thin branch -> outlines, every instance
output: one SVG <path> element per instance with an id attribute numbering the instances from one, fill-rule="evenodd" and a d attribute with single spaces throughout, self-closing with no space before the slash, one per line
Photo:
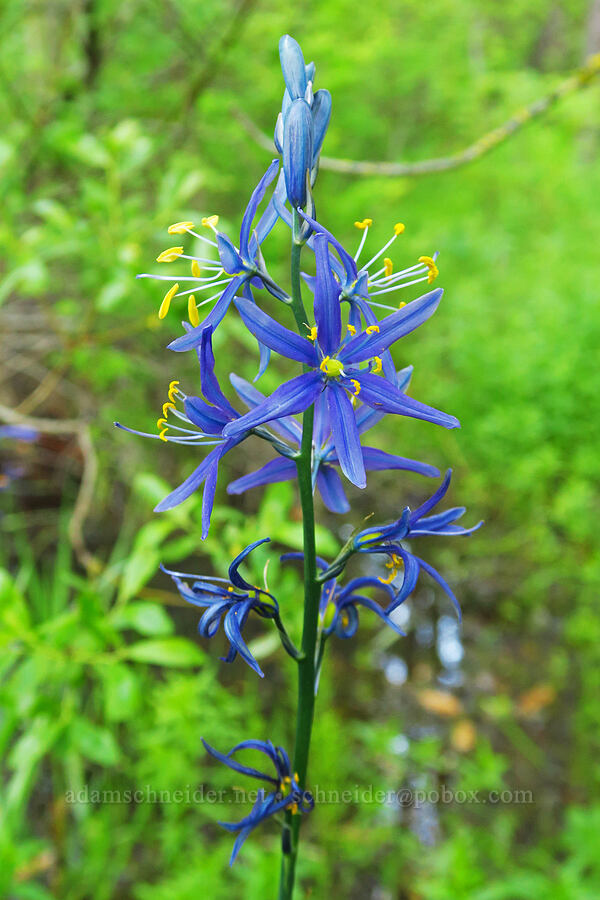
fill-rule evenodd
<path id="1" fill-rule="evenodd" d="M 21 414 L 0 403 L 0 420 L 12 424 L 34 428 L 42 432 L 57 434 L 75 434 L 83 459 L 83 469 L 77 496 L 68 528 L 69 538 L 78 559 L 88 572 L 97 572 L 100 568 L 100 561 L 87 550 L 83 534 L 83 526 L 92 506 L 94 489 L 98 470 L 98 464 L 89 426 L 86 422 L 76 419 L 57 420 Z"/>
<path id="2" fill-rule="evenodd" d="M 589 58 L 584 65 L 566 79 L 554 90 L 545 96 L 518 111 L 502 125 L 487 133 L 463 150 L 445 157 L 435 158 L 414 163 L 397 163 L 391 162 L 357 161 L 321 156 L 319 165 L 321 169 L 348 175 L 397 177 L 417 176 L 455 169 L 485 155 L 518 131 L 527 123 L 543 115 L 556 103 L 563 98 L 585 87 L 600 74 L 600 52 Z M 271 154 L 276 153 L 271 139 L 265 134 L 240 110 L 236 108 L 234 115 L 256 143 Z"/>

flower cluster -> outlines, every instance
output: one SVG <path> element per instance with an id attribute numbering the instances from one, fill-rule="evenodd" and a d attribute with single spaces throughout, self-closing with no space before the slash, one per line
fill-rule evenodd
<path id="1" fill-rule="evenodd" d="M 234 495 L 259 486 L 302 477 L 312 507 L 311 486 L 332 513 L 350 512 L 342 477 L 357 488 L 366 488 L 368 471 L 402 470 L 432 478 L 441 475 L 436 467 L 362 443 L 364 435 L 387 415 L 411 417 L 449 429 L 460 427 L 457 418 L 408 395 L 412 365 L 397 372 L 390 348 L 428 321 L 440 304 L 444 291 L 432 285 L 438 275 L 437 254 L 419 256 L 415 264 L 396 270 L 389 252 L 406 227 L 397 221 L 387 242 L 365 262 L 361 261 L 372 220 L 367 218 L 354 222 L 362 237 L 353 255 L 318 220 L 312 193 L 318 173 L 318 160 L 331 115 L 331 98 L 327 90 L 313 90 L 315 66 L 305 63 L 299 44 L 286 34 L 279 44 L 285 91 L 273 138 L 284 163 L 274 160 L 256 186 L 244 212 L 237 246 L 219 227 L 217 215 L 201 219 L 210 236 L 195 230 L 192 222 L 177 222 L 168 231 L 194 241 L 199 255 L 184 252 L 183 245 L 168 248 L 156 258 L 160 264 L 189 261 L 191 274 L 141 276 L 172 282 L 160 305 L 159 317 L 167 316 L 173 298 L 187 296 L 189 320 L 168 347 L 176 352 L 195 351 L 200 365 L 200 395 L 186 394 L 177 380 L 170 383 L 154 435 L 118 425 L 128 431 L 172 443 L 211 448 L 188 477 L 157 505 L 156 511 L 169 510 L 202 489 L 202 539 L 208 535 L 222 457 L 254 437 L 267 442 L 275 455 L 259 469 L 233 481 L 227 491 Z M 310 648 L 311 678 L 318 677 L 326 641 L 333 635 L 346 640 L 357 634 L 360 609 L 369 610 L 400 635 L 393 613 L 415 590 L 421 570 L 431 576 L 461 614 L 456 597 L 440 573 L 412 551 L 413 538 L 471 534 L 479 525 L 466 529 L 456 524 L 465 508 L 429 514 L 449 489 L 450 471 L 438 489 L 413 512 L 408 506 L 393 524 L 358 529 L 331 564 L 319 558 L 311 583 L 322 585 L 318 617 L 315 600 L 314 638 L 301 646 Z M 238 570 L 251 552 L 271 538 L 259 538 L 243 550 L 231 563 L 227 578 L 199 576 L 166 569 L 184 600 L 204 610 L 198 627 L 202 637 L 216 636 L 221 623 L 230 647 L 224 660 L 231 663 L 239 655 L 261 678 L 264 674 L 241 634 L 251 614 L 275 624 L 286 652 L 301 664 L 308 654 L 296 650 L 283 625 L 279 603 L 270 592 L 247 581 Z M 287 816 L 309 811 L 314 803 L 303 787 L 307 762 L 298 765 L 302 778 L 293 773 L 287 753 L 269 742 L 244 741 L 224 756 L 205 743 L 208 753 L 234 770 L 269 783 L 271 791 L 261 791 L 252 811 L 241 822 L 224 826 L 237 835 L 231 863 L 251 829 L 282 809 Z M 273 355 L 302 367 L 300 372 L 282 383 L 268 396 L 233 372 L 229 380 L 244 409 L 237 410 L 217 377 L 212 334 L 233 307 L 260 347 L 259 378 Z M 291 228 L 295 265 L 290 294 L 272 279 L 263 254 L 264 244 L 278 220 Z M 345 584 L 338 582 L 350 558 L 366 553 L 382 557 L 381 575 L 356 576 Z M 233 758 L 238 751 L 253 749 L 266 754 L 276 768 L 274 777 L 242 765 Z M 417 298 L 392 307 L 383 297 L 426 281 L 429 290 Z M 301 247 L 313 255 L 314 275 L 299 271 Z M 301 296 L 299 276 L 312 296 L 311 313 L 306 312 Z M 301 558 L 315 569 L 313 553 L 287 553 L 281 559 Z M 298 330 L 292 330 L 279 319 L 293 311 Z M 385 606 L 369 595 L 373 589 L 386 598 Z M 214 304 L 202 320 L 199 308 Z"/>

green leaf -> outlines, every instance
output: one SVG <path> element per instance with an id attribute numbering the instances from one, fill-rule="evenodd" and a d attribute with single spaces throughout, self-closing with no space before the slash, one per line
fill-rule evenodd
<path id="1" fill-rule="evenodd" d="M 168 635 L 172 633 L 174 628 L 172 621 L 162 606 L 156 603 L 151 602 L 137 601 L 116 609 L 110 617 L 112 625 L 118 629 L 123 630 L 129 628 L 133 629 L 144 635 Z"/>
<path id="2" fill-rule="evenodd" d="M 103 695 L 105 716 L 110 722 L 126 721 L 134 716 L 138 709 L 141 695 L 139 677 L 131 668 L 124 664 L 116 663 L 109 666 L 103 666 L 102 671 L 104 693 Z"/>
<path id="3" fill-rule="evenodd" d="M 121 754 L 112 732 L 105 728 L 82 718 L 74 719 L 70 727 L 68 736 L 72 747 L 79 751 L 81 755 L 94 762 L 108 766 L 114 765 L 119 761 Z"/>
<path id="4" fill-rule="evenodd" d="M 138 662 L 150 663 L 155 665 L 181 667 L 189 667 L 201 665 L 205 657 L 203 651 L 196 645 L 182 637 L 172 637 L 159 640 L 142 641 L 126 648 L 121 652 L 120 657 Z"/>

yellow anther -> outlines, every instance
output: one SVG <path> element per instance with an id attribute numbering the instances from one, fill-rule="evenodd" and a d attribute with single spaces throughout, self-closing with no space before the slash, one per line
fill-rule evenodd
<path id="1" fill-rule="evenodd" d="M 290 807 L 290 811 L 293 815 L 298 813 L 298 805 L 297 803 L 293 803 Z"/>
<path id="2" fill-rule="evenodd" d="M 215 230 L 216 226 L 219 221 L 219 215 L 212 215 L 208 217 L 203 217 L 201 222 L 202 226 Z"/>
<path id="3" fill-rule="evenodd" d="M 294 778 L 297 783 L 299 780 L 299 776 L 297 772 L 294 772 Z"/>
<path id="4" fill-rule="evenodd" d="M 428 276 L 428 283 L 432 283 L 438 275 L 439 271 L 437 266 L 433 258 L 429 256 L 421 256 L 417 261 L 423 264 L 427 267 L 429 271 Z"/>
<path id="5" fill-rule="evenodd" d="M 165 435 L 167 430 L 167 428 L 165 428 L 159 431 L 159 438 L 164 441 L 168 443 L 168 440 Z"/>
<path id="6" fill-rule="evenodd" d="M 351 379 L 351 382 L 354 387 L 354 392 L 353 392 L 355 396 L 358 396 L 361 390 L 361 383 L 354 379 Z"/>
<path id="7" fill-rule="evenodd" d="M 168 415 L 168 410 L 171 409 L 175 410 L 176 408 L 175 404 L 172 402 L 168 401 L 163 404 L 162 409 L 162 414 L 165 419 L 165 421 Z"/>
<path id="8" fill-rule="evenodd" d="M 196 304 L 195 296 L 193 295 L 189 295 L 188 302 L 188 315 L 190 323 L 195 327 L 199 326 L 200 320 L 199 315 Z"/>
<path id="9" fill-rule="evenodd" d="M 384 273 L 386 277 L 390 277 L 393 272 L 393 263 L 391 259 L 386 257 L 384 260 Z"/>
<path id="10" fill-rule="evenodd" d="M 403 233 L 405 229 L 405 227 L 404 223 L 397 222 L 394 226 L 394 234 L 397 236 Z"/>
<path id="11" fill-rule="evenodd" d="M 287 784 L 291 784 L 291 777 L 289 776 L 285 776 L 282 781 L 282 784 L 286 785 Z"/>
<path id="12" fill-rule="evenodd" d="M 231 593 L 232 592 L 234 592 L 234 587 L 230 585 L 227 587 L 227 591 Z"/>
<path id="13" fill-rule="evenodd" d="M 166 262 L 172 262 L 176 260 L 183 252 L 184 247 L 172 247 L 167 249 L 160 254 L 157 258 L 157 262 L 161 263 Z"/>
<path id="14" fill-rule="evenodd" d="M 176 380 L 172 380 L 169 385 L 168 394 L 169 401 L 174 402 L 174 396 L 178 391 L 178 387 L 180 382 Z"/>
<path id="15" fill-rule="evenodd" d="M 364 331 L 368 334 L 379 333 L 380 329 L 378 325 L 369 325 Z"/>
<path id="16" fill-rule="evenodd" d="M 157 420 L 156 424 L 158 432 L 164 428 L 168 428 L 168 423 L 166 418 L 164 417 L 162 417 L 158 419 Z"/>
<path id="17" fill-rule="evenodd" d="M 349 618 L 348 613 L 344 610 L 341 615 L 341 620 L 343 627 L 347 627 L 349 623 Z"/>
<path id="18" fill-rule="evenodd" d="M 193 276 L 197 278 L 201 278 L 201 268 L 197 260 L 193 260 L 191 263 L 191 271 Z"/>
<path id="19" fill-rule="evenodd" d="M 369 218 L 366 218 L 361 221 L 355 221 L 354 224 L 355 227 L 360 230 L 364 230 L 373 224 L 373 220 Z"/>
<path id="20" fill-rule="evenodd" d="M 378 580 L 384 584 L 388 584 L 392 582 L 400 570 L 403 566 L 403 560 L 398 554 L 392 554 L 390 561 L 386 563 L 386 568 L 391 569 L 390 575 L 386 578 L 379 577 Z"/>
<path id="21" fill-rule="evenodd" d="M 337 377 L 343 373 L 343 364 L 337 359 L 325 356 L 320 365 L 320 370 L 330 377 Z"/>
<path id="22" fill-rule="evenodd" d="M 356 327 L 350 324 L 348 324 L 347 327 L 347 329 L 350 335 L 353 336 L 356 334 Z"/>
<path id="23" fill-rule="evenodd" d="M 408 304 L 404 301 L 403 301 L 399 303 L 398 308 L 399 309 L 401 309 L 407 305 Z"/>
<path id="24" fill-rule="evenodd" d="M 168 229 L 168 234 L 180 234 L 187 233 L 190 228 L 191 230 L 194 226 L 194 223 L 190 221 L 183 221 L 171 225 Z"/>
<path id="25" fill-rule="evenodd" d="M 382 370 L 382 362 L 381 358 L 376 356 L 373 359 L 374 364 L 371 370 L 372 374 L 379 374 Z"/>
<path id="26" fill-rule="evenodd" d="M 165 295 L 160 306 L 158 314 L 159 319 L 164 319 L 169 311 L 170 305 L 172 299 L 179 289 L 179 284 L 175 283 L 169 290 Z"/>
<path id="27" fill-rule="evenodd" d="M 307 326 L 309 329 L 308 339 L 314 342 L 317 338 L 317 326 Z"/>

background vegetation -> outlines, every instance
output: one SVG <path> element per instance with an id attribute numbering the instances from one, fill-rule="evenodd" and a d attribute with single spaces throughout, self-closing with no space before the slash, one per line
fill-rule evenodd
<path id="1" fill-rule="evenodd" d="M 201 544 L 197 501 L 156 517 L 152 505 L 195 465 L 192 451 L 130 437 L 112 428 L 115 418 L 151 432 L 171 377 L 194 389 L 198 376 L 193 354 L 174 356 L 163 348 L 179 330 L 179 309 L 158 323 L 159 289 L 133 276 L 152 267 L 171 222 L 218 212 L 232 232 L 269 155 L 248 135 L 239 111 L 270 134 L 282 93 L 276 41 L 286 31 L 297 37 L 335 101 L 325 154 L 352 159 L 417 161 L 456 152 L 550 90 L 600 46 L 599 4 L 520 0 L 509 2 L 378 0 L 377 4 L 191 0 L 26 0 L 2 5 L 0 77 L 2 416 L 41 419 L 35 444 L 1 443 L 3 464 L 22 471 L 2 494 L 0 608 L 2 800 L 0 818 L 0 896 L 30 900 L 104 898 L 146 900 L 272 896 L 279 851 L 275 827 L 253 835 L 232 872 L 226 868 L 231 840 L 214 823 L 238 816 L 240 808 L 204 803 L 69 803 L 67 791 L 224 788 L 230 778 L 201 753 L 200 736 L 223 748 L 247 736 L 291 742 L 294 673 L 269 637 L 256 632 L 255 648 L 268 677 L 261 683 L 241 664 L 220 664 L 221 639 L 206 648 L 194 640 L 197 613 L 178 604 L 158 562 L 177 562 L 205 572 L 222 568 L 243 545 L 261 534 L 277 535 L 282 549 L 299 545 L 298 502 L 289 485 L 251 493 L 228 504 L 223 485 L 263 459 L 259 445 L 227 458 L 210 539 Z M 356 240 L 355 218 L 374 217 L 370 245 L 377 249 L 398 219 L 408 225 L 394 252 L 398 265 L 438 249 L 445 300 L 432 322 L 402 343 L 397 364 L 415 363 L 413 394 L 460 417 L 458 434 L 407 420 L 379 426 L 376 444 L 456 470 L 451 496 L 487 525 L 471 540 L 427 547 L 462 599 L 465 623 L 459 635 L 444 600 L 424 582 L 410 606 L 407 638 L 398 642 L 365 617 L 355 641 L 333 645 L 320 689 L 311 779 L 323 789 L 426 790 L 531 791 L 532 803 L 322 804 L 307 822 L 299 896 L 497 900 L 589 900 L 600 895 L 600 708 L 598 478 L 600 474 L 599 275 L 599 87 L 592 83 L 476 163 L 447 173 L 416 178 L 355 177 L 322 171 L 316 192 L 320 219 L 343 239 Z M 373 511 L 390 518 L 429 490 L 416 476 L 379 473 L 352 495 L 353 513 L 343 521 L 322 515 L 321 552 L 330 554 L 350 523 Z M 216 340 L 220 370 L 254 376 L 256 349 L 233 316 Z M 271 578 L 292 631 L 300 613 L 297 574 L 272 567 Z M 283 227 L 268 240 L 269 259 L 283 259 L 289 236 Z M 263 390 L 276 385 L 276 369 L 264 376 Z"/>

